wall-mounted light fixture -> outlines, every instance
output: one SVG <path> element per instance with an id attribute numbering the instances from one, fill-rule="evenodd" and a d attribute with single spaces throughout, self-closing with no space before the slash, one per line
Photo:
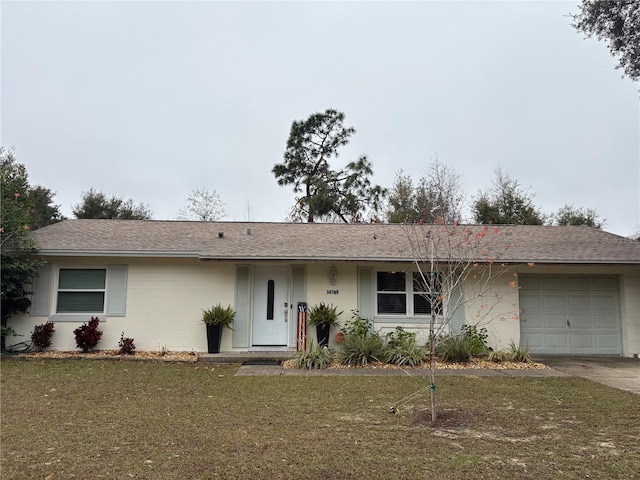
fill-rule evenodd
<path id="1" fill-rule="evenodd" d="M 329 271 L 329 280 L 331 285 L 335 285 L 336 284 L 337 270 L 335 266 L 332 266 Z"/>

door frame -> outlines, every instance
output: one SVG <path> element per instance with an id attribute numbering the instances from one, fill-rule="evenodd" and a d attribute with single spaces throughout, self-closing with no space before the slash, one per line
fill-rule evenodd
<path id="1" fill-rule="evenodd" d="M 250 337 L 250 350 L 269 350 L 288 349 L 290 343 L 291 301 L 291 269 L 289 265 L 282 266 L 280 265 L 253 265 L 252 270 L 251 308 Z M 256 270 L 270 271 L 281 271 L 286 274 L 286 289 L 284 293 L 285 302 L 287 306 L 281 305 L 273 307 L 281 311 L 286 308 L 284 330 L 285 328 L 283 343 L 265 344 L 255 344 L 254 337 L 254 330 L 256 322 L 256 308 L 255 304 L 257 291 L 256 284 Z"/>

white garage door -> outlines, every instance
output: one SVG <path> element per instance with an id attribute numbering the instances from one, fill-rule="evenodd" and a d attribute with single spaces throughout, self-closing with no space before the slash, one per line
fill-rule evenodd
<path id="1" fill-rule="evenodd" d="M 613 276 L 573 276 L 540 275 L 536 276 L 523 276 L 519 278 L 520 291 L 521 345 L 529 345 L 533 353 L 550 354 L 622 354 L 622 348 L 617 277 Z"/>

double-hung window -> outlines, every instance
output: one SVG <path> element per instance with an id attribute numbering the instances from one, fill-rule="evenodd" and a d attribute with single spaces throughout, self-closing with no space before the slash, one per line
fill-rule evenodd
<path id="1" fill-rule="evenodd" d="M 424 280 L 419 272 L 378 271 L 376 277 L 377 315 L 403 315 L 407 316 L 422 315 L 430 315 L 432 311 L 431 305 L 434 305 L 438 316 L 442 313 L 442 292 L 440 276 L 436 275 L 432 277 L 430 273 L 425 273 Z"/>
<path id="2" fill-rule="evenodd" d="M 435 312 L 439 315 L 442 314 L 442 286 L 441 277 L 436 274 L 425 273 L 422 275 L 418 272 L 413 272 L 413 304 L 414 314 L 419 315 L 432 315 L 432 304 L 435 308 Z"/>
<path id="3" fill-rule="evenodd" d="M 106 268 L 81 269 L 61 268 L 59 274 L 57 296 L 56 313 L 105 313 L 106 283 L 107 272 Z"/>
<path id="4" fill-rule="evenodd" d="M 407 297 L 406 276 L 405 272 L 395 272 L 377 271 L 377 294 L 378 314 L 394 314 L 407 315 Z"/>

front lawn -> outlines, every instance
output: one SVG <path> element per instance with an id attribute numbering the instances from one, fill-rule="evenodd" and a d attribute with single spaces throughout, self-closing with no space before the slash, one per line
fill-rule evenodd
<path id="1" fill-rule="evenodd" d="M 438 372 L 439 422 L 431 426 L 427 392 L 400 407 L 398 415 L 389 414 L 390 407 L 428 384 L 424 377 L 396 376 L 373 377 L 329 376 L 234 377 L 237 366 L 207 366 L 198 364 L 64 359 L 1 358 L 1 473 L 3 479 L 130 478 L 159 479 L 170 478 L 325 479 L 514 478 L 634 478 L 640 457 L 640 400 L 638 396 L 575 378 L 446 377 L 446 371 Z"/>

